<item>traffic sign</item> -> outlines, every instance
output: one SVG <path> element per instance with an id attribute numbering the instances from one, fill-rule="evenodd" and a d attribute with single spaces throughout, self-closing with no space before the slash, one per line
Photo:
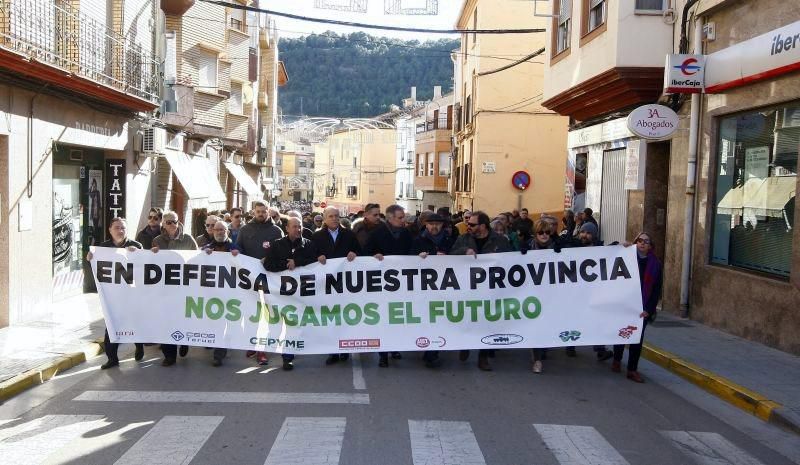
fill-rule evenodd
<path id="1" fill-rule="evenodd" d="M 512 185 L 517 189 L 524 191 L 530 186 L 531 182 L 531 178 L 529 174 L 525 171 L 518 171 L 513 174 L 512 179 Z"/>

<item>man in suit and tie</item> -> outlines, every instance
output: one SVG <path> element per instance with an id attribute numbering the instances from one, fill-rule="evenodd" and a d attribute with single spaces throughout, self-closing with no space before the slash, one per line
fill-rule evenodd
<path id="1" fill-rule="evenodd" d="M 321 264 L 325 264 L 327 258 L 347 258 L 348 261 L 352 261 L 362 252 L 358 241 L 354 233 L 347 229 L 340 227 L 340 218 L 338 209 L 328 206 L 323 212 L 323 226 L 312 235 L 312 240 L 319 254 L 318 260 Z M 340 361 L 345 361 L 349 359 L 349 354 L 330 354 L 326 361 L 326 365 L 331 365 Z"/>

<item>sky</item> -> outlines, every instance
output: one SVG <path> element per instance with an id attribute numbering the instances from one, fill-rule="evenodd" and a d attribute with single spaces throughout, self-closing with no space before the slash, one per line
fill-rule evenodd
<path id="1" fill-rule="evenodd" d="M 438 5 L 439 11 L 437 16 L 386 15 L 384 11 L 384 3 L 391 0 L 361 0 L 366 1 L 368 8 L 366 13 L 354 13 L 315 8 L 315 0 L 259 0 L 260 8 L 312 17 L 382 25 L 434 29 L 453 29 L 464 0 L 439 0 Z M 372 35 L 393 37 L 408 40 L 416 39 L 422 42 L 442 38 L 458 38 L 458 35 L 431 34 L 411 33 L 362 29 L 307 22 L 274 16 L 281 37 L 296 37 L 313 33 L 321 33 L 329 30 L 346 34 L 361 31 Z M 425 4 L 426 0 L 401 0 L 403 7 L 414 7 Z M 358 0 L 324 0 L 328 3 L 345 4 Z"/>

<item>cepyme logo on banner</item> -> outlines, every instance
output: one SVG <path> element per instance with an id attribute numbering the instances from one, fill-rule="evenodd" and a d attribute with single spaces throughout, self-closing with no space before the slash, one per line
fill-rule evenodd
<path id="1" fill-rule="evenodd" d="M 705 55 L 676 54 L 667 56 L 665 67 L 665 74 L 664 89 L 665 93 L 699 93 L 703 92 L 704 85 L 705 65 Z"/>

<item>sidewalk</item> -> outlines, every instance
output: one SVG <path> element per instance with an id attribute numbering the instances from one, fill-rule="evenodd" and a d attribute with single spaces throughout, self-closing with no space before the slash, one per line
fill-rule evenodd
<path id="1" fill-rule="evenodd" d="M 60 372 L 81 363 L 100 353 L 105 327 L 97 294 L 85 294 L 54 303 L 43 318 L 30 322 L 0 329 L 0 403 L 28 388 L 45 381 Z"/>
<path id="2" fill-rule="evenodd" d="M 706 326 L 694 321 L 681 319 L 665 312 L 660 312 L 656 322 L 648 327 L 645 337 L 644 357 L 689 380 L 715 395 L 755 415 L 764 420 L 800 434 L 800 357 L 789 354 Z"/>

